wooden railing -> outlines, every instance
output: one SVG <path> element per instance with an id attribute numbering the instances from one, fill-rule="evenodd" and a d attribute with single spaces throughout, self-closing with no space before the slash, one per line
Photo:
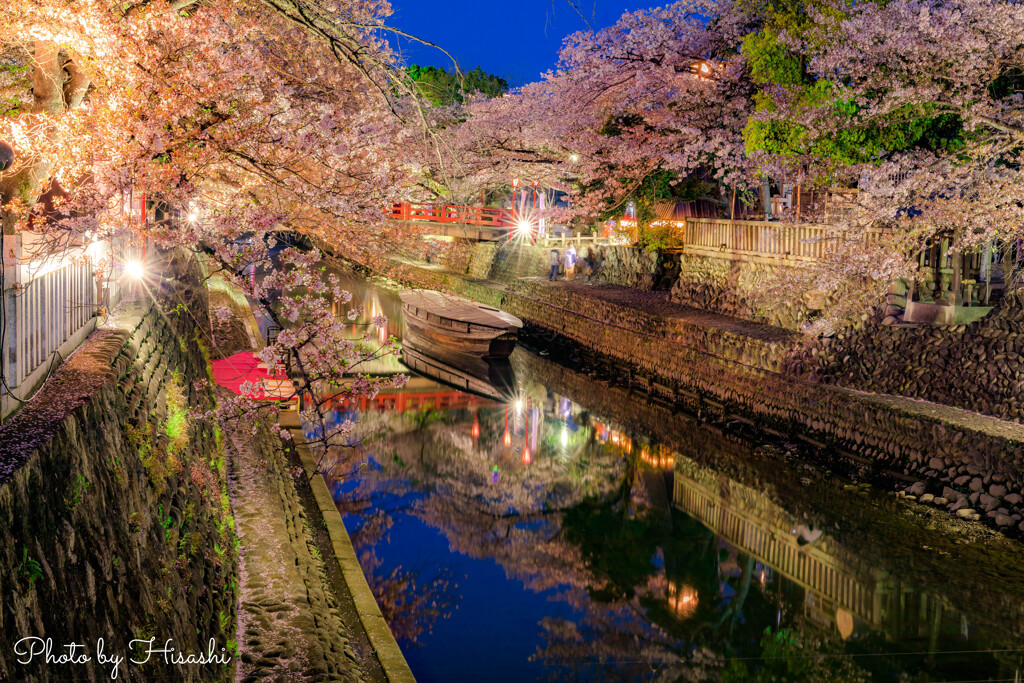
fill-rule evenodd
<path id="1" fill-rule="evenodd" d="M 43 247 L 41 235 L 29 232 L 0 237 L 3 254 L 3 290 L 0 294 L 0 306 L 4 307 L 0 332 L 0 361 L 3 365 L 4 382 L 0 386 L 0 415 L 7 415 L 30 397 L 50 374 L 95 328 L 97 311 L 101 306 L 112 307 L 121 299 L 127 286 L 121 277 L 110 277 L 106 290 L 98 291 L 94 259 L 98 252 L 108 253 L 112 246 L 107 242 L 91 243 L 88 250 L 84 245 L 41 254 Z M 143 259 L 142 248 L 116 242 L 113 246 L 118 262 Z"/>
<path id="2" fill-rule="evenodd" d="M 821 259 L 824 254 L 846 243 L 833 228 L 824 225 L 688 217 L 673 222 L 670 236 L 664 248 L 717 258 L 750 257 L 781 258 L 796 265 Z M 516 220 L 512 210 L 481 207 L 418 204 L 406 202 L 392 205 L 392 219 L 496 228 L 511 228 Z M 535 241 L 540 246 L 574 246 L 614 244 L 616 240 L 603 237 L 575 235 L 571 236 L 544 236 Z M 881 239 L 885 232 L 873 229 L 862 232 L 860 238 L 869 242 Z M 495 239 L 493 231 L 487 239 Z"/>
<path id="3" fill-rule="evenodd" d="M 434 223 L 455 223 L 467 225 L 506 228 L 512 227 L 514 223 L 513 211 L 509 209 L 452 205 L 436 205 L 417 203 L 404 202 L 392 205 L 391 218 L 396 220 L 432 222 Z"/>
<path id="4" fill-rule="evenodd" d="M 594 235 L 554 236 L 549 235 L 538 239 L 536 244 L 540 246 L 566 246 L 570 245 L 577 246 L 611 244 L 612 242 L 608 237 L 599 237 Z"/>
<path id="5" fill-rule="evenodd" d="M 799 260 L 816 260 L 824 254 L 827 228 L 813 225 L 792 225 L 755 221 L 736 221 L 709 219 L 687 219 L 684 230 L 683 245 L 686 251 L 742 254 L 756 256 L 784 256 Z"/>
<path id="6" fill-rule="evenodd" d="M 814 261 L 820 259 L 826 252 L 839 247 L 842 242 L 841 236 L 830 227 L 810 224 L 792 224 L 757 221 L 734 221 L 717 219 L 687 218 L 684 222 L 679 248 L 690 253 L 720 257 L 726 254 L 762 257 L 779 257 L 796 261 Z M 862 239 L 869 242 L 880 240 L 885 234 L 883 230 L 869 229 L 862 233 Z"/>

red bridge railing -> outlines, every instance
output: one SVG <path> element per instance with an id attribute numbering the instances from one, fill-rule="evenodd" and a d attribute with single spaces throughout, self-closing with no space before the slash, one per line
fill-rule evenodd
<path id="1" fill-rule="evenodd" d="M 455 223 L 469 225 L 501 228 L 506 227 L 512 227 L 514 223 L 513 211 L 509 209 L 448 205 L 436 205 L 404 202 L 392 205 L 391 217 L 396 220 L 404 220 L 423 221 L 441 223 Z"/>

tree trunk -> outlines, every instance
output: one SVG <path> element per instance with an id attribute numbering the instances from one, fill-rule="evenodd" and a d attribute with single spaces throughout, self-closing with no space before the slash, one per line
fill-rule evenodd
<path id="1" fill-rule="evenodd" d="M 69 59 L 66 66 L 62 65 L 59 48 L 54 42 L 37 40 L 34 47 L 33 94 L 33 113 L 58 117 L 65 109 L 78 107 L 82 102 L 89 87 L 89 79 L 79 67 L 74 58 Z M 2 234 L 12 234 L 19 218 L 36 203 L 54 167 L 54 160 L 38 156 L 27 160 L 16 158 L 19 151 L 15 150 L 15 165 L 21 167 L 18 171 L 0 180 L 0 205 L 5 206 L 16 200 L 20 202 L 19 210 L 2 212 Z M 57 132 L 51 127 L 48 133 L 54 140 Z"/>

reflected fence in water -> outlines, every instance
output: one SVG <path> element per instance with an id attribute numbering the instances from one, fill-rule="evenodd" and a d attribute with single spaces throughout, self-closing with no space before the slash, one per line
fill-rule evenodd
<path id="1" fill-rule="evenodd" d="M 843 638 L 871 630 L 883 631 L 891 638 L 927 638 L 934 651 L 940 636 L 968 638 L 971 629 L 965 616 L 957 612 L 942 597 L 918 589 L 888 574 L 884 569 L 859 562 L 823 531 L 811 528 L 758 492 L 711 472 L 704 472 L 704 478 L 714 483 L 702 483 L 692 475 L 702 469 L 677 454 L 673 490 L 673 506 L 695 518 L 726 542 L 805 590 L 804 613 L 810 621 L 830 630 L 834 627 Z"/>

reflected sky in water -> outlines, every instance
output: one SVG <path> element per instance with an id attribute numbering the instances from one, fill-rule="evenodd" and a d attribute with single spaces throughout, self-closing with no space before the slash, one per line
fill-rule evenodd
<path id="1" fill-rule="evenodd" d="M 1019 575 L 985 576 L 1001 572 L 1006 543 L 996 543 L 987 562 L 953 560 L 958 541 L 927 530 L 894 500 L 806 466 L 784 445 L 730 435 L 518 349 L 513 357 L 517 394 L 506 403 L 459 392 L 422 376 L 374 401 L 336 405 L 337 420 L 354 418 L 362 441 L 327 458 L 327 477 L 372 587 L 419 681 L 648 680 L 775 680 L 1012 680 L 1021 661 L 1024 586 Z M 392 297 L 352 287 L 391 319 L 396 335 L 401 335 L 400 309 Z"/>

